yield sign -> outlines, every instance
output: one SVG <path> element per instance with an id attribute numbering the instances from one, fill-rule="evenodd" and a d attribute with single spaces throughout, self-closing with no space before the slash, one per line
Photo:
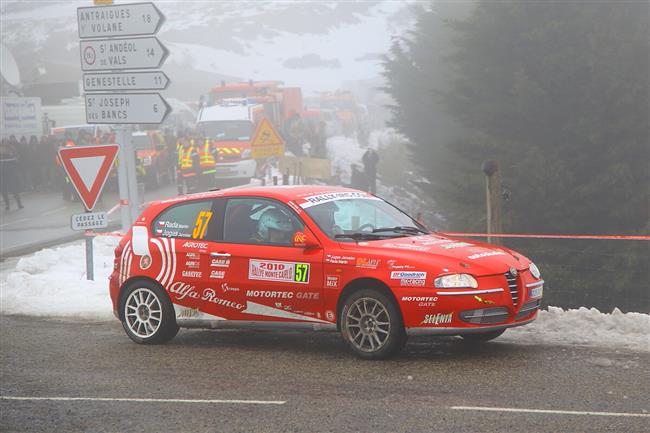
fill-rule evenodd
<path id="1" fill-rule="evenodd" d="M 93 209 L 102 190 L 119 149 L 119 144 L 104 145 L 77 147 L 67 147 L 59 149 L 59 158 L 68 176 L 72 182 L 87 210 Z"/>

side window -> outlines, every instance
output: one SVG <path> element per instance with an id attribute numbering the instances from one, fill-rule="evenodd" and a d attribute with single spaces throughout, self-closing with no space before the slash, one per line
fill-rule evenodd
<path id="1" fill-rule="evenodd" d="M 210 239 L 214 236 L 208 235 L 214 233 L 217 223 L 213 217 L 213 203 L 211 199 L 208 201 L 195 201 L 174 206 L 161 213 L 154 222 L 152 228 L 152 232 L 155 236 L 162 237 L 178 238 L 199 239 Z"/>
<path id="2" fill-rule="evenodd" d="M 232 243 L 269 245 L 282 246 L 292 246 L 293 233 L 304 230 L 304 224 L 284 205 L 276 201 L 258 198 L 241 198 L 237 199 L 229 199 L 225 212 L 224 241 Z"/>

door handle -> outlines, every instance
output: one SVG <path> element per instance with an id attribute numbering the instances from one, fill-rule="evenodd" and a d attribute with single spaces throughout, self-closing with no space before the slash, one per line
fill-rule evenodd
<path id="1" fill-rule="evenodd" d="M 230 257 L 231 255 L 230 253 L 224 252 L 212 252 L 211 251 L 210 256 L 215 257 Z"/>

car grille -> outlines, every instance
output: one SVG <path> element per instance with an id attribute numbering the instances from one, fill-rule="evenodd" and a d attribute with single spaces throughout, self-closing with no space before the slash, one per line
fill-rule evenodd
<path id="1" fill-rule="evenodd" d="M 510 272 L 506 272 L 505 275 L 513 303 L 513 307 L 518 305 L 518 289 L 517 278 L 516 274 L 514 275 Z"/>
<path id="2" fill-rule="evenodd" d="M 494 307 L 496 308 L 491 308 L 471 310 L 467 310 L 460 313 L 461 320 L 468 323 L 477 324 L 494 324 L 504 322 L 508 320 L 508 309 L 504 307 Z"/>
<path id="3" fill-rule="evenodd" d="M 518 313 L 515 318 L 515 320 L 520 320 L 529 315 L 535 311 L 540 307 L 541 303 L 541 299 L 537 299 L 539 300 L 532 301 L 524 304 L 521 309 Z"/>

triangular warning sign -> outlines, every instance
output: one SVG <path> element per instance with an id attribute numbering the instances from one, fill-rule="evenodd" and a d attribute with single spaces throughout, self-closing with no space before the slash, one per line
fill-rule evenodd
<path id="1" fill-rule="evenodd" d="M 66 173 L 73 184 L 87 210 L 91 211 L 94 207 L 106 181 L 119 149 L 119 145 L 115 144 L 88 146 L 78 147 L 67 147 L 59 149 L 59 158 Z"/>
<path id="2" fill-rule="evenodd" d="M 260 123 L 251 142 L 251 147 L 262 146 L 280 146 L 284 144 L 284 142 L 279 134 L 268 119 L 264 118 Z"/>

